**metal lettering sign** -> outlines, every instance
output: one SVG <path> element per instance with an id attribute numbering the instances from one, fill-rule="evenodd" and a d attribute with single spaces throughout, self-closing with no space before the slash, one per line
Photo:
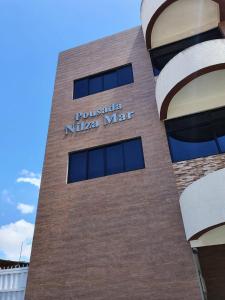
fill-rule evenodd
<path id="1" fill-rule="evenodd" d="M 95 129 L 101 126 L 102 123 L 105 126 L 132 119 L 135 113 L 133 112 L 127 112 L 121 113 L 120 110 L 122 110 L 122 104 L 111 104 L 110 106 L 101 108 L 94 111 L 86 112 L 79 112 L 75 114 L 74 118 L 74 122 L 70 125 L 66 125 L 64 129 L 66 135 L 71 134 L 73 134 L 81 132 L 86 132 L 92 129 Z M 98 118 L 101 117 L 101 119 Z"/>

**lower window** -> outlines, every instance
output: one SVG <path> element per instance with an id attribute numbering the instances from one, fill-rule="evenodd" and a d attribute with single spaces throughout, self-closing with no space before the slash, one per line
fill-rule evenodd
<path id="1" fill-rule="evenodd" d="M 195 114 L 166 121 L 165 123 L 171 156 L 173 162 L 193 159 L 207 156 L 214 155 L 225 152 L 225 108 L 218 109 Z"/>
<path id="2" fill-rule="evenodd" d="M 135 138 L 135 139 L 123 141 L 116 143 L 92 149 L 88 149 L 80 151 L 69 153 L 68 183 L 76 182 L 109 175 L 141 169 L 145 168 L 144 158 L 141 138 Z"/>

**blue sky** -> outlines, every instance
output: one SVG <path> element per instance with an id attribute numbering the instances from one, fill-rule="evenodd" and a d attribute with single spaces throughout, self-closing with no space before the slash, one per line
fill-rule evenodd
<path id="1" fill-rule="evenodd" d="M 122 31 L 140 24 L 140 0 L 18 0 L 0 0 L 0 34 L 1 38 L 0 57 L 1 106 L 0 131 L 1 141 L 0 154 L 0 164 L 1 168 L 0 179 L 0 259 L 19 259 L 21 245 L 23 241 L 22 258 L 28 261 L 34 227 L 40 180 L 45 148 L 50 110 L 58 53 L 62 51 L 99 38 Z"/>

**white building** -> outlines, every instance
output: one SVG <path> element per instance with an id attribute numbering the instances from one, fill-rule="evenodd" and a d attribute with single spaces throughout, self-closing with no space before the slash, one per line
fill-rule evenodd
<path id="1" fill-rule="evenodd" d="M 0 300 L 23 300 L 25 296 L 25 292 L 27 280 L 28 270 L 28 264 L 12 264 L 11 261 L 8 265 L 4 263 L 4 265 L 0 265 Z"/>

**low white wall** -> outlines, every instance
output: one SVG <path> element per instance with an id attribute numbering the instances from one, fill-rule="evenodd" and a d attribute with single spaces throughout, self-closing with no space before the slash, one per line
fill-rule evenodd
<path id="1" fill-rule="evenodd" d="M 22 268 L 0 269 L 0 300 L 24 300 L 28 273 L 28 266 L 23 268 Z"/>

